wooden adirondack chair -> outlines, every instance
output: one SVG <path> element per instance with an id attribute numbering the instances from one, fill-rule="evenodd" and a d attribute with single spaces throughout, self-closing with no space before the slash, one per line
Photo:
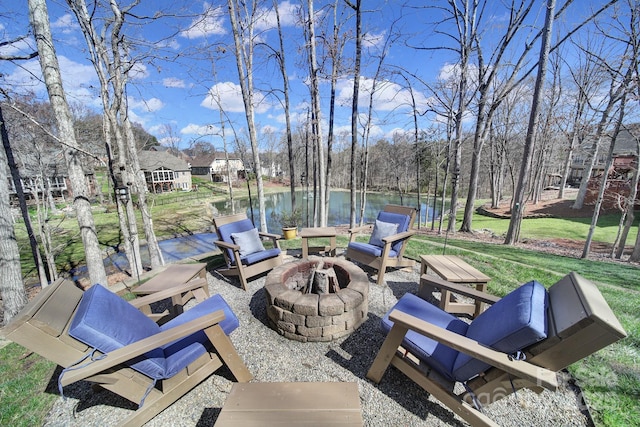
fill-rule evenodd
<path id="1" fill-rule="evenodd" d="M 237 276 L 243 289 L 246 290 L 247 280 L 260 274 L 267 272 L 283 263 L 282 251 L 279 246 L 280 235 L 257 231 L 251 222 L 244 213 L 213 217 L 213 222 L 219 239 L 214 242 L 222 252 L 227 266 L 216 270 L 225 276 Z M 265 249 L 259 239 L 270 239 L 273 243 L 273 248 Z M 250 237 L 247 233 L 253 233 Z"/>
<path id="2" fill-rule="evenodd" d="M 185 290 L 179 287 L 140 298 L 130 304 L 106 288 L 96 284 L 85 293 L 68 280 L 58 280 L 43 290 L 4 328 L 3 333 L 7 339 L 17 343 L 66 368 L 59 380 L 62 386 L 84 379 L 136 403 L 145 402 L 121 424 L 139 426 L 150 420 L 225 364 L 239 382 L 249 381 L 252 377 L 227 335 L 238 325 L 237 319 L 222 297 L 216 294 L 160 327 L 135 308 L 167 298 Z M 74 367 L 78 363 L 93 354 L 95 360 L 81 367 Z M 95 341 L 89 344 L 75 335 Z"/>
<path id="3" fill-rule="evenodd" d="M 403 257 L 407 242 L 414 233 L 411 229 L 416 216 L 416 209 L 412 207 L 388 204 L 378 215 L 372 231 L 372 224 L 349 229 L 350 238 L 345 257 L 350 260 L 356 261 L 378 270 L 377 284 L 382 285 L 387 266 L 398 268 L 411 267 L 415 264 L 414 260 Z M 356 242 L 356 236 L 363 231 L 371 231 L 372 235 L 368 243 Z"/>
<path id="4" fill-rule="evenodd" d="M 493 426 L 497 425 L 479 409 L 480 405 L 487 405 L 525 387 L 540 393 L 544 387 L 554 391 L 557 387 L 557 371 L 625 337 L 626 333 L 595 285 L 573 272 L 546 290 L 536 282 L 528 283 L 501 299 L 427 275 L 421 277 L 421 287 L 447 289 L 473 298 L 480 297 L 484 303 L 494 304 L 469 325 L 411 293 L 403 296 L 382 321 L 389 333 L 367 374 L 368 379 L 378 383 L 389 365 L 393 365 L 450 409 L 474 426 Z M 466 391 L 457 395 L 453 390 L 456 382 L 464 382 Z M 527 358 L 515 357 L 520 350 Z"/>

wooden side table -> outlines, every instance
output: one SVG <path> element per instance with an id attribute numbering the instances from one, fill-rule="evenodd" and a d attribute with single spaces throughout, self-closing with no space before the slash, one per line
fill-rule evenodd
<path id="1" fill-rule="evenodd" d="M 180 313 L 184 304 L 194 297 L 199 302 L 209 297 L 208 285 L 206 281 L 206 263 L 197 263 L 193 264 L 173 264 L 157 274 L 146 282 L 131 291 L 137 295 L 146 295 L 164 291 L 182 285 L 193 282 L 193 286 L 183 293 L 172 297 L 172 305 L 171 314 L 176 315 Z M 155 319 L 163 317 L 169 313 L 146 313 Z"/>
<path id="2" fill-rule="evenodd" d="M 228 427 L 297 426 L 301 425 L 322 427 L 331 425 L 350 426 L 364 426 L 357 383 L 327 382 L 286 382 L 284 383 L 234 383 L 230 393 L 215 423 L 215 427 Z"/>
<path id="3" fill-rule="evenodd" d="M 302 240 L 302 258 L 307 258 L 310 251 L 320 253 L 326 253 L 330 256 L 335 257 L 336 253 L 336 235 L 337 233 L 335 227 L 316 227 L 314 228 L 303 228 L 299 234 Z M 309 243 L 308 240 L 313 238 L 330 238 L 330 242 L 329 246 L 320 246 L 308 247 Z"/>
<path id="4" fill-rule="evenodd" d="M 451 255 L 421 255 L 421 275 L 427 273 L 429 268 L 440 277 L 449 282 L 475 285 L 476 289 L 486 293 L 486 286 L 490 278 L 457 256 Z M 441 290 L 440 308 L 450 313 L 463 314 L 470 314 L 477 317 L 483 310 L 484 303 L 478 301 L 474 304 L 456 302 L 452 301 L 452 296 L 450 291 L 446 290 Z M 420 293 L 431 291 L 427 289 L 420 289 Z"/>

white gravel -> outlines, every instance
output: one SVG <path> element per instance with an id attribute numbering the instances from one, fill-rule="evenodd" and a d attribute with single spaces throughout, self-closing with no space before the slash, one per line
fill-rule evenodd
<path id="1" fill-rule="evenodd" d="M 369 319 L 350 336 L 328 343 L 302 343 L 286 339 L 268 327 L 263 289 L 264 277 L 249 282 L 247 291 L 241 290 L 237 281 L 228 281 L 213 271 L 207 274 L 211 293 L 220 293 L 233 309 L 240 321 L 240 327 L 231 334 L 231 338 L 253 376 L 255 382 L 337 381 L 354 382 L 358 384 L 364 421 L 366 426 L 463 426 L 467 424 L 394 368 L 390 368 L 378 386 L 364 377 L 384 338 L 379 328 L 380 319 L 404 292 L 417 292 L 418 272 L 418 266 L 412 271 L 390 271 L 385 276 L 387 286 L 378 286 L 371 280 L 369 299 Z M 538 395 L 526 389 L 484 408 L 485 412 L 501 426 L 587 426 L 590 422 L 580 411 L 577 395 L 564 385 L 556 392 L 545 391 Z M 65 387 L 66 400 L 58 398 L 47 418 L 44 426 L 105 426 L 118 425 L 136 405 L 106 390 L 94 391 L 88 383 L 82 382 Z M 196 426 L 213 425 L 234 382 L 229 370 L 221 369 L 178 401 L 149 422 L 147 426 Z"/>

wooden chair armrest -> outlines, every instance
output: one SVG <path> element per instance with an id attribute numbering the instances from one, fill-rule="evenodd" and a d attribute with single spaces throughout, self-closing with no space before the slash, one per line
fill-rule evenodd
<path id="1" fill-rule="evenodd" d="M 225 317 L 223 310 L 219 310 L 188 322 L 166 330 L 149 337 L 125 346 L 106 354 L 104 358 L 93 362 L 85 367 L 70 371 L 65 374 L 60 382 L 64 386 L 95 375 L 110 368 L 125 362 L 168 343 L 178 340 L 198 331 L 206 329 L 221 322 Z"/>
<path id="2" fill-rule="evenodd" d="M 420 280 L 421 288 L 424 286 L 435 287 L 453 292 L 473 299 L 479 301 L 490 304 L 494 304 L 501 299 L 496 296 L 477 290 L 475 288 L 462 284 L 452 283 L 435 276 L 423 274 Z"/>
<path id="3" fill-rule="evenodd" d="M 415 231 L 408 230 L 410 231 L 407 231 L 388 236 L 382 238 L 381 240 L 386 243 L 393 243 L 400 240 L 406 239 L 410 237 L 415 234 Z"/>
<path id="4" fill-rule="evenodd" d="M 393 310 L 388 317 L 397 325 L 409 329 L 435 340 L 449 347 L 462 352 L 511 374 L 553 391 L 557 389 L 558 385 L 556 373 L 547 369 L 537 366 L 522 360 L 511 360 L 507 354 L 494 350 L 466 337 L 427 322 L 398 310 Z"/>
<path id="5" fill-rule="evenodd" d="M 361 232 L 361 231 L 370 230 L 372 229 L 372 225 L 370 224 L 366 224 L 362 226 L 358 226 L 348 229 L 348 233 L 353 234 Z"/>
<path id="6" fill-rule="evenodd" d="M 349 234 L 349 243 L 350 243 L 354 242 L 357 235 L 361 232 L 366 230 L 370 232 L 372 229 L 372 225 L 370 224 L 366 224 L 366 225 L 354 227 L 347 230 Z"/>
<path id="7" fill-rule="evenodd" d="M 241 246 L 230 243 L 225 242 L 223 241 L 218 240 L 214 241 L 214 243 L 216 246 L 236 251 L 239 251 L 240 247 Z"/>
<path id="8" fill-rule="evenodd" d="M 282 236 L 279 234 L 270 233 L 264 232 L 259 232 L 259 235 L 262 237 L 270 239 L 275 241 L 281 239 Z"/>
<path id="9" fill-rule="evenodd" d="M 207 280 L 203 278 L 199 278 L 190 281 L 179 286 L 172 287 L 172 288 L 157 292 L 148 295 L 142 296 L 128 302 L 133 306 L 138 308 L 187 292 L 207 285 Z"/>

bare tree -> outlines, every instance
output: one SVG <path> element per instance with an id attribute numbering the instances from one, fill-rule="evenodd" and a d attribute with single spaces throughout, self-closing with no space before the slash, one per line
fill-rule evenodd
<path id="1" fill-rule="evenodd" d="M 276 16 L 279 44 L 279 50 L 277 56 L 279 68 L 281 72 L 283 83 L 284 111 L 285 115 L 287 148 L 289 171 L 291 206 L 292 213 L 296 208 L 295 179 L 295 166 L 293 150 L 293 140 L 292 133 L 290 97 L 289 80 L 287 72 L 283 34 L 281 26 L 280 17 L 278 6 L 278 0 L 273 0 L 273 5 Z"/>
<path id="2" fill-rule="evenodd" d="M 536 130 L 538 126 L 539 112 L 547 65 L 550 49 L 550 44 L 553 26 L 555 11 L 555 0 L 547 0 L 546 7 L 545 23 L 538 64 L 538 71 L 536 80 L 523 156 L 523 160 L 521 165 L 518 183 L 514 195 L 512 203 L 512 212 L 508 230 L 505 240 L 505 244 L 513 244 L 519 240 L 521 223 L 524 211 L 524 197 L 528 184 L 529 175 L 535 146 Z"/>
<path id="3" fill-rule="evenodd" d="M 22 216 L 29 241 L 32 254 L 40 282 L 42 288 L 48 286 L 48 279 L 44 267 L 42 257 L 33 227 L 25 198 L 24 190 L 17 163 L 14 154 L 4 115 L 1 109 L 3 105 L 0 105 L 0 123 L 2 135 L 2 142 L 4 149 L 7 166 L 13 181 Z M 3 167 L 4 162 L 0 162 L 0 167 Z M 22 287 L 22 280 L 18 285 Z M 24 134 L 24 129 L 19 134 Z"/>
<path id="4" fill-rule="evenodd" d="M 152 269 L 164 264 L 153 226 L 153 222 L 146 200 L 147 189 L 145 176 L 140 167 L 138 157 L 138 147 L 133 126 L 129 118 L 128 105 L 126 94 L 129 75 L 135 63 L 130 54 L 130 45 L 122 33 L 126 17 L 131 15 L 131 9 L 136 6 L 137 1 L 122 9 L 115 1 L 110 2 L 110 7 L 99 11 L 105 16 L 102 28 L 98 28 L 99 23 L 96 12 L 89 13 L 85 0 L 66 0 L 82 29 L 89 52 L 89 57 L 97 74 L 100 85 L 100 92 L 104 113 L 104 123 L 103 128 L 110 172 L 114 188 L 127 186 L 128 190 L 137 195 L 137 206 L 140 211 Z M 138 229 L 133 198 L 129 197 L 125 199 L 117 198 L 120 228 L 124 238 L 124 248 L 132 271 L 138 279 L 142 271 Z"/>
<path id="5" fill-rule="evenodd" d="M 236 63 L 245 110 L 245 114 L 253 158 L 254 169 L 256 174 L 260 220 L 260 230 L 267 231 L 263 182 L 261 172 L 261 166 L 254 115 L 253 52 L 255 43 L 254 36 L 254 23 L 256 18 L 257 6 L 255 1 L 243 3 L 243 12 L 239 10 L 238 0 L 228 0 L 228 9 L 234 41 Z"/>
<path id="6" fill-rule="evenodd" d="M 568 100 L 567 105 L 570 111 L 567 115 L 570 117 L 564 132 L 566 136 L 568 144 L 561 174 L 562 178 L 558 194 L 558 198 L 564 198 L 564 194 L 574 153 L 584 138 L 588 126 L 586 116 L 590 98 L 595 97 L 595 92 L 598 88 L 600 83 L 599 75 L 601 75 L 600 68 L 595 61 L 589 60 L 586 55 L 579 55 L 576 66 L 568 65 L 570 75 L 572 84 L 575 93 Z"/>
<path id="7" fill-rule="evenodd" d="M 307 9 L 308 53 L 310 76 L 310 87 L 312 110 L 312 130 L 311 134 L 314 144 L 317 162 L 318 191 L 319 197 L 316 202 L 316 206 L 318 210 L 319 226 L 326 227 L 327 215 L 325 199 L 326 197 L 325 186 L 325 161 L 324 148 L 321 127 L 321 111 L 319 85 L 319 70 L 316 51 L 315 21 L 316 19 L 313 0 L 307 0 Z"/>
<path id="8" fill-rule="evenodd" d="M 350 171 L 351 175 L 350 186 L 350 227 L 354 227 L 356 223 L 356 158 L 358 143 L 358 104 L 361 66 L 362 48 L 362 21 L 361 0 L 356 0 L 354 3 L 349 0 L 345 0 L 346 4 L 353 9 L 356 15 L 356 41 L 354 67 L 354 82 L 352 100 L 351 123 L 351 150 Z"/>
<path id="9" fill-rule="evenodd" d="M 85 252 L 85 258 L 91 282 L 97 284 L 107 285 L 107 278 L 94 220 L 92 215 L 87 186 L 82 165 L 84 161 L 82 154 L 78 149 L 71 115 L 62 85 L 60 70 L 51 35 L 48 13 L 45 0 L 28 0 L 29 16 L 38 48 L 40 63 L 52 108 L 56 117 L 59 135 L 65 146 L 64 156 L 68 166 L 69 178 L 73 193 L 73 202 Z"/>
<path id="10" fill-rule="evenodd" d="M 3 306 L 3 321 L 5 325 L 27 304 L 27 297 L 22 278 L 20 255 L 10 209 L 9 182 L 9 174 L 6 147 L 9 140 L 2 111 L 2 107 L 0 104 L 0 133 L 3 143 L 0 149 L 0 272 L 0 294 Z"/>

